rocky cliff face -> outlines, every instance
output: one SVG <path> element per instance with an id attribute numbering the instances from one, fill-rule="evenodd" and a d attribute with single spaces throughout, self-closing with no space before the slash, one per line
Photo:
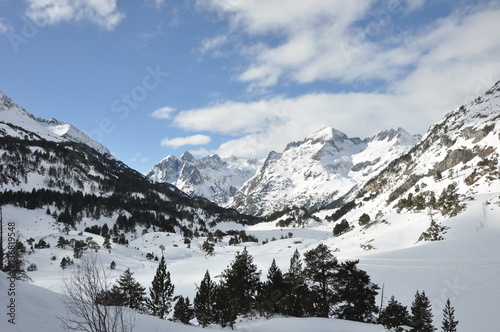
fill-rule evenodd
<path id="1" fill-rule="evenodd" d="M 259 166 L 258 160 L 233 157 L 222 159 L 217 155 L 210 155 L 200 159 L 196 159 L 188 151 L 180 157 L 170 155 L 158 163 L 149 171 L 145 175 L 150 181 L 160 183 L 169 183 L 174 185 L 191 196 L 202 196 L 220 205 L 225 205 L 235 193 L 238 188 L 242 186 L 244 182 L 254 175 Z"/>

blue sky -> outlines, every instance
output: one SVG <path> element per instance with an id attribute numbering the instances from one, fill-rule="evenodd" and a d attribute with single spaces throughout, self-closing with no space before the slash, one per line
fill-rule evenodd
<path id="1" fill-rule="evenodd" d="M 262 158 L 272 150 L 281 151 L 288 142 L 302 139 L 324 126 L 332 126 L 350 136 L 368 137 L 384 129 L 402 127 L 412 133 L 423 134 L 431 124 L 441 119 L 443 115 L 483 92 L 500 79 L 500 1 L 358 0 L 189 0 L 185 1 L 153 0 L 118 1 L 114 0 L 0 0 L 0 89 L 35 116 L 69 122 L 109 148 L 115 156 L 142 173 L 169 154 L 179 155 L 188 150 L 198 156 L 214 153 Z"/>

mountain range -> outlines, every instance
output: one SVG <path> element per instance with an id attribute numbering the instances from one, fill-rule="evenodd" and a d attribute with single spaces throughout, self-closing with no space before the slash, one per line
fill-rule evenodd
<path id="1" fill-rule="evenodd" d="M 116 263 L 116 270 L 109 270 L 113 279 L 129 267 L 141 284 L 149 286 L 158 263 L 145 258 L 165 253 L 177 294 L 193 297 L 196 287 L 207 270 L 216 275 L 225 269 L 235 253 L 247 248 L 265 277 L 273 259 L 284 272 L 288 269 L 292 253 L 297 250 L 303 253 L 321 244 L 328 246 L 340 261 L 359 259 L 359 264 L 385 292 L 377 297 L 382 306 L 392 294 L 409 307 L 416 291 L 425 290 L 431 300 L 437 326 L 445 301 L 450 298 L 455 306 L 460 329 L 492 332 L 497 330 L 496 314 L 499 288 L 500 216 L 500 81 L 481 96 L 447 114 L 420 138 L 409 134 L 402 129 L 383 131 L 368 139 L 351 138 L 334 128 L 324 128 L 300 141 L 290 143 L 281 153 L 273 152 L 262 162 L 235 157 L 224 159 L 214 155 L 198 159 L 187 153 L 180 157 L 169 156 L 163 160 L 163 168 L 153 168 L 145 177 L 113 157 L 107 149 L 66 122 L 37 119 L 0 92 L 0 202 L 3 219 L 14 225 L 22 241 L 45 241 L 50 247 L 31 250 L 26 259 L 38 266 L 38 270 L 27 272 L 35 284 L 60 293 L 60 266 L 52 261 L 73 254 L 71 249 L 56 246 L 61 236 L 84 242 L 105 242 L 102 228 L 109 228 L 114 242 L 110 250 L 94 247 L 103 264 Z M 54 316 L 63 309 L 55 304 L 40 308 L 31 303 L 29 294 L 37 294 L 36 299 L 58 297 L 48 291 L 22 285 L 19 302 L 33 316 L 47 311 L 51 328 L 58 329 Z M 255 330 L 276 330 L 274 320 L 250 321 L 248 326 Z M 207 257 L 202 245 L 215 234 L 220 236 L 214 244 L 214 256 Z M 294 321 L 283 317 L 284 330 L 293 330 Z M 366 325 L 350 325 L 348 331 L 366 331 Z M 6 292 L 7 283 L 0 281 L 1 292 Z M 144 317 L 143 326 L 156 326 Z M 176 329 L 170 322 L 161 326 Z M 238 327 L 247 328 L 244 320 Z M 22 323 L 23 328 L 35 325 Z M 6 325 L 0 320 L 2 332 Z"/>
<path id="2" fill-rule="evenodd" d="M 292 207 L 300 207 L 310 210 L 316 210 L 339 198 L 355 186 L 359 186 L 375 175 L 390 162 L 415 145 L 420 137 L 411 135 L 401 128 L 382 131 L 373 137 L 365 139 L 350 138 L 345 134 L 331 127 L 327 127 L 320 130 L 301 141 L 289 143 L 283 152 L 279 153 L 272 151 L 262 164 L 257 161 L 234 157 L 223 159 L 216 155 L 212 155 L 196 160 L 188 151 L 180 157 L 170 155 L 158 163 L 144 175 L 153 182 L 171 183 L 188 194 L 202 196 L 224 206 L 234 208 L 243 213 L 258 216 L 265 216 Z"/>

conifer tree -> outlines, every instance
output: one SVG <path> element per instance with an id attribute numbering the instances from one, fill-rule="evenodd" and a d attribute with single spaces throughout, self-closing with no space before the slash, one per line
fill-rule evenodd
<path id="1" fill-rule="evenodd" d="M 170 273 L 171 272 L 167 271 L 165 259 L 162 254 L 159 265 L 157 269 L 156 274 L 152 282 L 152 287 L 149 288 L 150 298 L 147 299 L 146 304 L 149 311 L 151 315 L 156 316 L 164 320 L 171 310 L 171 304 L 174 290 L 174 286 L 171 281 L 170 277 Z"/>
<path id="2" fill-rule="evenodd" d="M 193 310 L 190 303 L 189 297 L 184 298 L 183 296 L 179 296 L 177 301 L 175 305 L 174 304 L 173 320 L 181 322 L 185 324 L 189 324 L 189 321 L 192 319 L 193 315 Z"/>
<path id="3" fill-rule="evenodd" d="M 337 292 L 337 299 L 338 303 L 335 308 L 334 312 L 338 318 L 362 322 L 375 322 L 375 318 L 374 314 L 379 312 L 375 302 L 375 297 L 378 293 L 379 287 L 371 282 L 369 275 L 364 271 L 357 268 L 358 260 L 353 261 L 345 261 L 340 265 L 336 279 L 336 283 L 335 287 Z"/>
<path id="4" fill-rule="evenodd" d="M 223 328 L 227 326 L 233 328 L 238 314 L 237 307 L 237 298 L 233 296 L 229 289 L 227 285 L 222 281 L 221 283 L 215 286 L 215 295 L 213 315 L 213 322 L 219 324 Z"/>
<path id="5" fill-rule="evenodd" d="M 303 317 L 307 315 L 306 307 L 308 295 L 308 288 L 305 282 L 304 272 L 302 267 L 302 263 L 298 249 L 296 249 L 290 261 L 290 266 L 288 271 L 284 277 L 286 290 L 287 290 L 285 297 L 283 301 L 284 310 L 283 314 L 296 317 Z"/>
<path id="6" fill-rule="evenodd" d="M 268 271 L 267 280 L 262 287 L 261 292 L 259 296 L 259 305 L 261 313 L 268 317 L 270 317 L 276 313 L 278 314 L 283 313 L 283 299 L 286 293 L 286 290 L 284 277 L 280 269 L 277 265 L 275 259 L 273 259 L 271 266 Z"/>
<path id="7" fill-rule="evenodd" d="M 443 310 L 442 332 L 457 332 L 457 330 L 456 326 L 458 325 L 459 321 L 455 321 L 454 313 L 455 309 L 451 306 L 450 300 L 448 298 L 445 308 Z"/>
<path id="8" fill-rule="evenodd" d="M 245 247 L 241 253 L 237 252 L 235 256 L 235 259 L 232 263 L 223 273 L 224 282 L 231 296 L 236 299 L 236 309 L 238 314 L 249 314 L 254 307 L 255 304 L 256 294 L 260 287 L 260 277 L 256 266 L 253 262 L 253 257 L 250 255 Z"/>
<path id="9" fill-rule="evenodd" d="M 306 278 L 311 285 L 311 290 L 314 300 L 316 309 L 315 312 L 317 317 L 329 317 L 330 306 L 334 301 L 334 297 L 335 293 L 332 287 L 336 276 L 338 265 L 337 259 L 326 245 L 320 243 L 316 248 L 309 251 L 304 254 L 304 261 L 306 265 L 304 272 Z"/>
<path id="10" fill-rule="evenodd" d="M 405 325 L 409 325 L 410 320 L 410 316 L 407 307 L 403 305 L 396 300 L 394 296 L 392 296 L 389 301 L 387 306 L 383 309 L 379 318 L 379 323 L 383 325 L 386 329 L 398 331 L 398 327 Z"/>
<path id="11" fill-rule="evenodd" d="M 24 268 L 25 265 L 24 254 L 26 252 L 26 248 L 23 244 L 20 239 L 19 233 L 15 238 L 14 244 L 8 246 L 8 250 L 5 256 L 6 262 L 3 267 L 3 271 L 5 272 L 12 278 L 23 281 L 31 281 L 31 278 L 27 274 Z"/>
<path id="12" fill-rule="evenodd" d="M 128 267 L 122 274 L 117 281 L 117 285 L 113 286 L 110 296 L 114 305 L 125 306 L 134 309 L 138 310 L 142 309 L 145 301 L 145 296 L 146 294 L 145 289 L 133 276 L 133 271 L 132 273 Z"/>
<path id="13" fill-rule="evenodd" d="M 194 314 L 198 321 L 201 326 L 205 327 L 213 322 L 214 316 L 214 307 L 213 309 L 215 298 L 215 283 L 212 281 L 208 270 L 207 270 L 203 279 L 201 282 L 199 287 L 197 287 L 197 292 L 194 299 Z"/>
<path id="14" fill-rule="evenodd" d="M 432 322 L 433 315 L 431 311 L 431 305 L 429 300 L 424 291 L 420 294 L 417 290 L 411 309 L 411 314 L 410 325 L 412 328 L 411 332 L 432 332 L 437 329 L 433 327 Z"/>

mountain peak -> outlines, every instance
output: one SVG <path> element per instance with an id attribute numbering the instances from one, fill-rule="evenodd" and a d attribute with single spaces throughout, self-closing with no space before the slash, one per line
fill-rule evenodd
<path id="1" fill-rule="evenodd" d="M 189 151 L 187 151 L 183 153 L 180 158 L 182 158 L 180 159 L 186 162 L 195 162 L 196 159 L 194 157 Z"/>
<path id="2" fill-rule="evenodd" d="M 369 142 L 381 141 L 379 142 L 385 141 L 389 142 L 395 140 L 396 140 L 395 144 L 402 145 L 408 145 L 412 146 L 416 144 L 418 140 L 418 136 L 411 135 L 406 131 L 402 128 L 400 126 L 397 130 L 393 129 L 383 130 L 371 138 L 366 140 Z"/>
<path id="3" fill-rule="evenodd" d="M 332 140 L 341 142 L 349 139 L 347 135 L 344 133 L 332 127 L 324 127 L 322 128 L 306 138 L 306 141 L 314 141 L 312 142 L 321 141 L 328 141 Z"/>
<path id="4" fill-rule="evenodd" d="M 6 95 L 0 91 L 0 111 L 4 112 L 2 115 L 2 127 L 4 127 L 4 135 L 25 139 L 41 140 L 41 139 L 58 142 L 65 141 L 84 144 L 94 149 L 100 153 L 111 156 L 111 152 L 101 144 L 68 123 L 59 121 L 55 119 L 48 120 L 37 118 L 15 103 Z"/>
<path id="5" fill-rule="evenodd" d="M 1 91 L 0 92 L 0 111 L 8 110 L 8 109 L 12 108 L 17 105 L 6 95 Z"/>

